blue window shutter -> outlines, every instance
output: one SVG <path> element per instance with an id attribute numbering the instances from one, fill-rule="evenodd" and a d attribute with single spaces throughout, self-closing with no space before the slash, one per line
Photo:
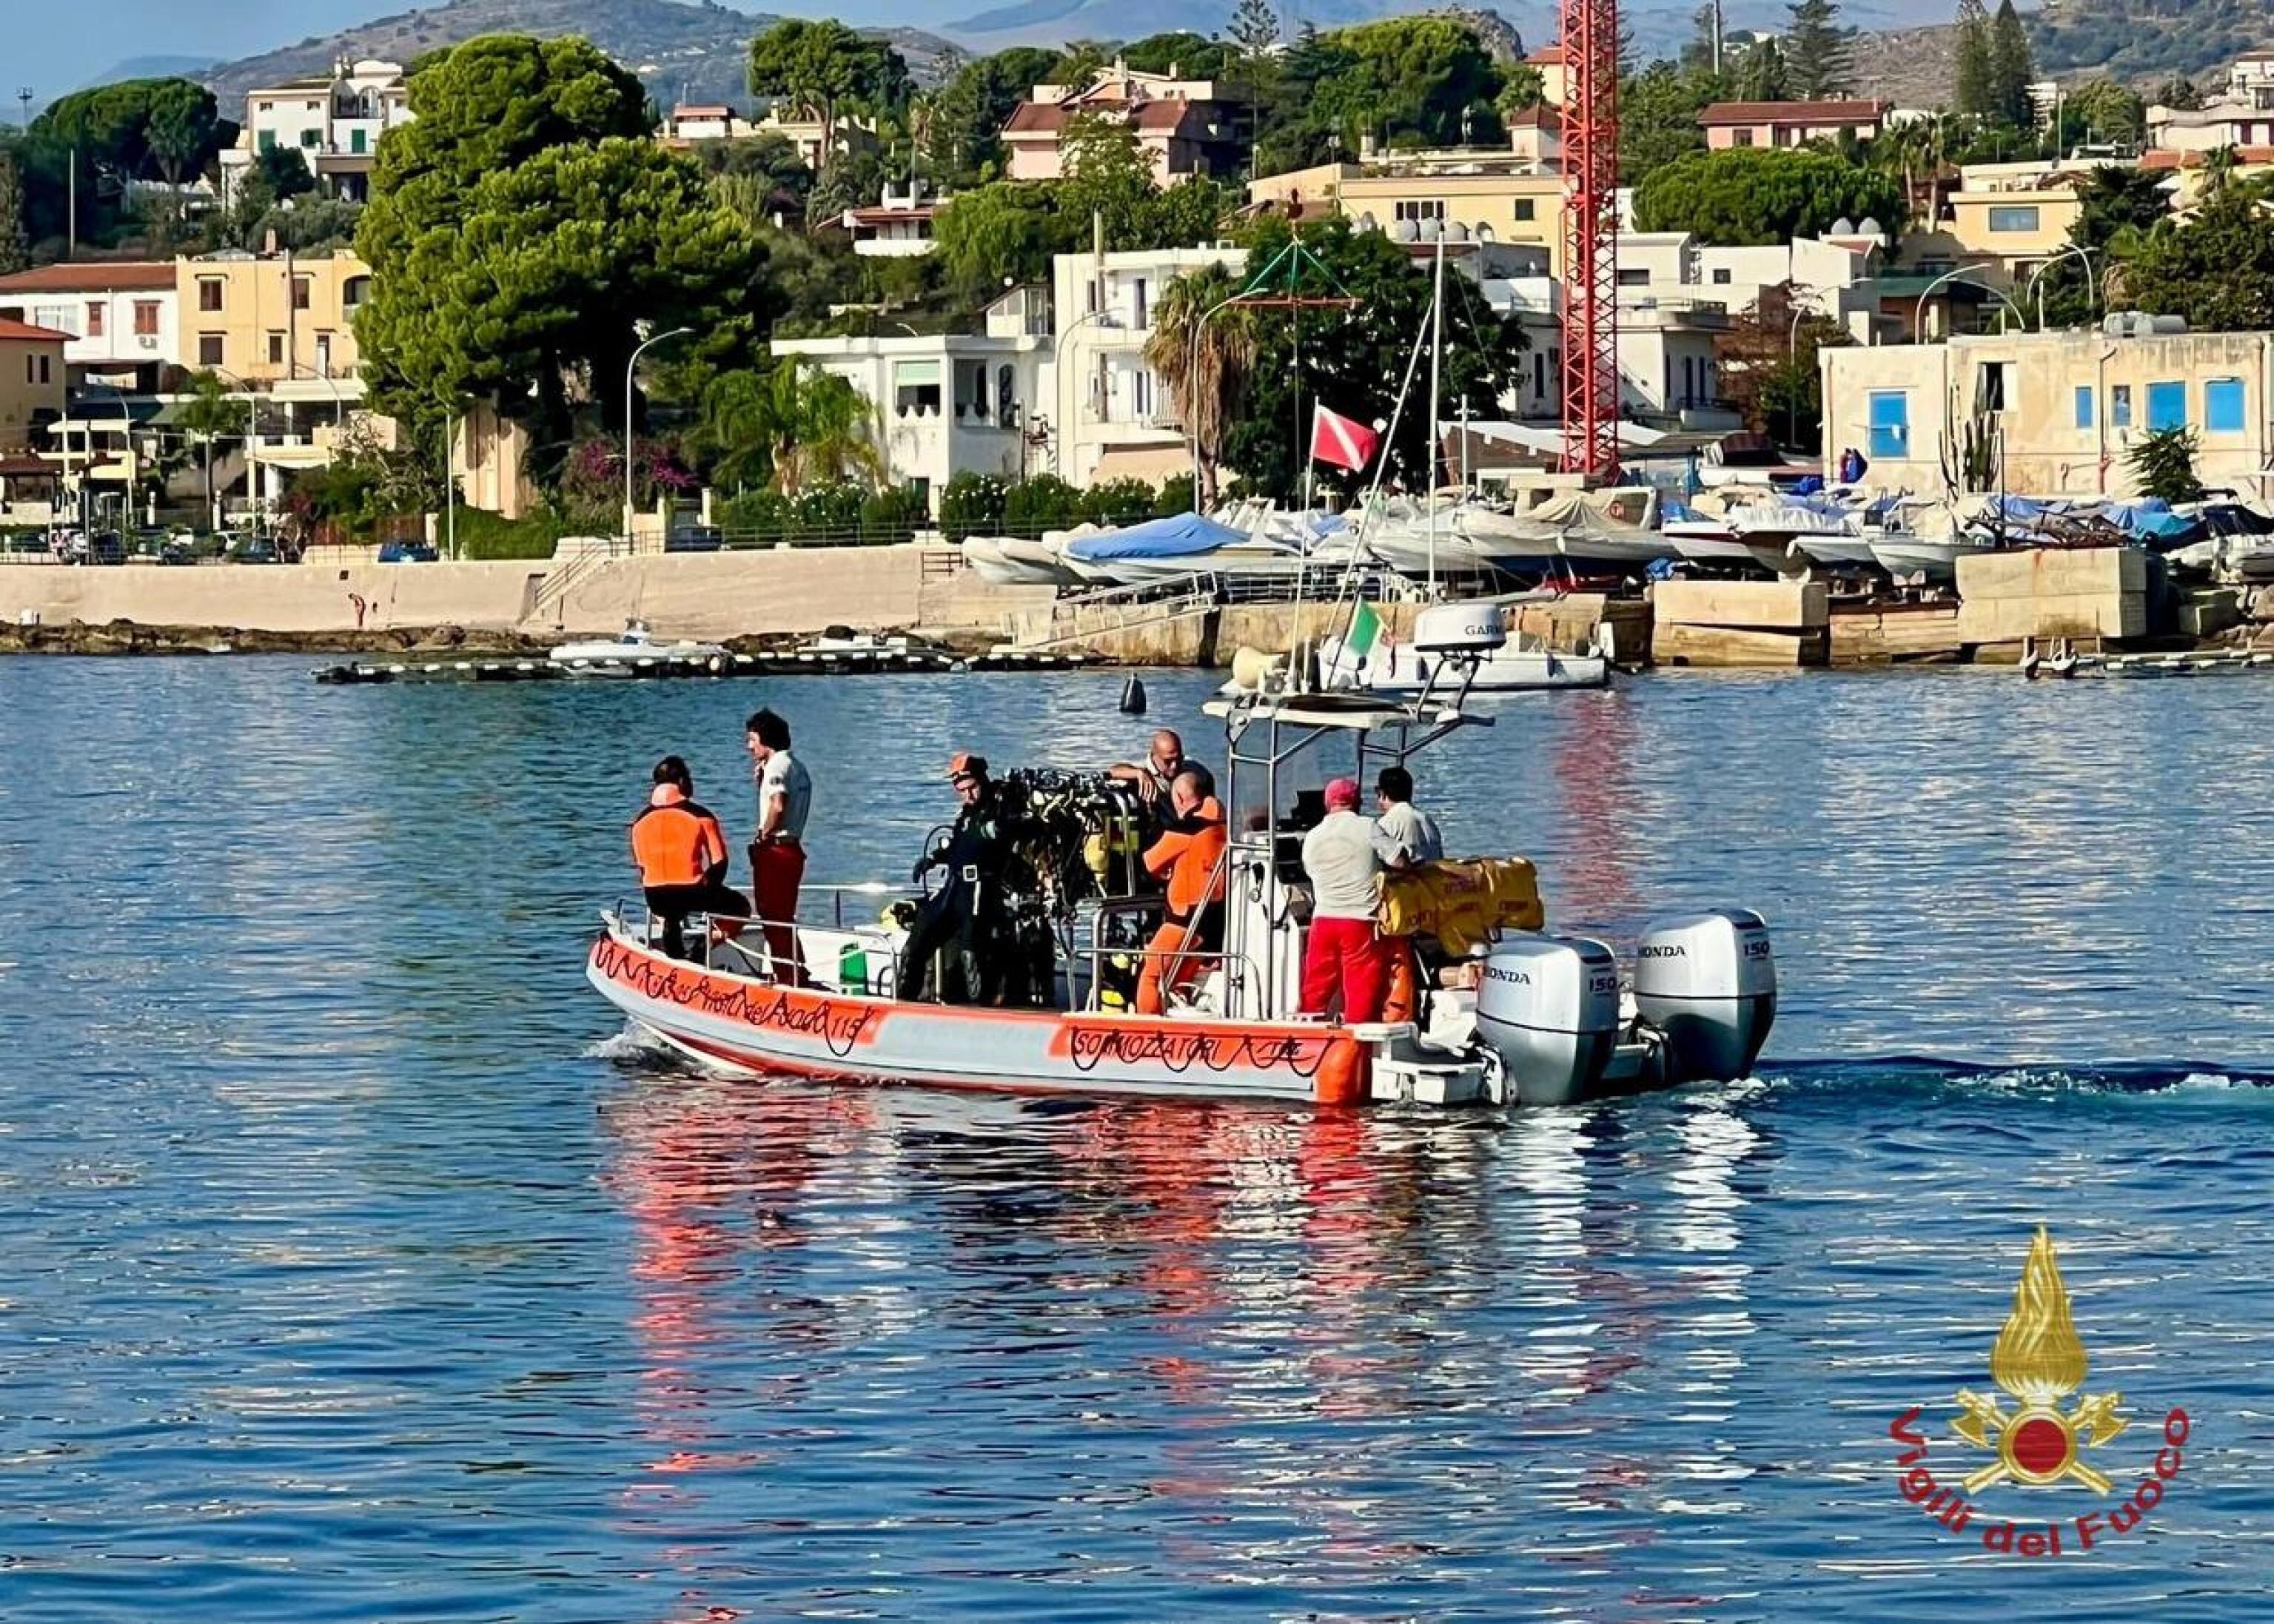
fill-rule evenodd
<path id="1" fill-rule="evenodd" d="M 2167 381 L 2150 382 L 2147 391 L 2147 426 L 2150 432 L 2187 427 L 2186 387 L 2184 381 Z"/>
<path id="2" fill-rule="evenodd" d="M 1902 459 L 1909 455 L 1908 391 L 1873 391 L 1869 397 L 1869 455 L 1876 459 Z"/>
<path id="3" fill-rule="evenodd" d="M 2228 378 L 2208 380 L 2204 392 L 2205 430 L 2214 432 L 2240 432 L 2246 427 L 2244 387 L 2241 379 Z"/>
<path id="4" fill-rule="evenodd" d="M 2082 431 L 2094 428 L 2095 414 L 2095 393 L 2091 386 L 2081 386 L 2074 390 L 2074 426 Z"/>

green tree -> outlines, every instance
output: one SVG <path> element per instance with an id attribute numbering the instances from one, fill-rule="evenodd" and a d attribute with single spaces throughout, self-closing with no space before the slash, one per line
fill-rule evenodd
<path id="1" fill-rule="evenodd" d="M 239 207 L 249 215 L 264 213 L 279 203 L 317 191 L 317 181 L 305 159 L 297 148 L 272 147 L 259 152 L 239 184 Z"/>
<path id="2" fill-rule="evenodd" d="M 2193 79 L 2184 75 L 2176 75 L 2162 82 L 2152 97 L 2152 103 L 2179 110 L 2199 110 L 2203 107 L 2205 99 L 2200 88 Z"/>
<path id="3" fill-rule="evenodd" d="M 200 447 L 204 471 L 206 523 L 211 523 L 215 492 L 212 472 L 215 447 L 222 440 L 241 439 L 249 432 L 252 421 L 252 402 L 231 393 L 221 375 L 210 371 L 201 371 L 190 377 L 183 392 L 189 397 L 177 407 L 178 425 L 189 441 Z"/>
<path id="4" fill-rule="evenodd" d="M 1046 282 L 1049 278 L 1051 255 L 1076 248 L 1088 226 L 1058 210 L 1056 188 L 1000 182 L 958 194 L 934 216 L 934 254 L 945 284 L 968 304 L 980 304 L 999 293 L 1006 283 Z"/>
<path id="5" fill-rule="evenodd" d="M 1834 0 L 1797 0 L 1788 6 L 1790 19 L 1784 41 L 1784 56 L 1793 94 L 1803 99 L 1838 98 L 1852 94 L 1854 84 L 1853 30 L 1837 24 L 1839 8 Z"/>
<path id="6" fill-rule="evenodd" d="M 748 83 L 752 94 L 778 98 L 818 118 L 822 124 L 821 156 L 825 169 L 834 148 L 836 125 L 842 118 L 864 115 L 872 117 L 899 109 L 907 99 L 911 85 L 905 62 L 886 42 L 861 34 L 832 19 L 812 21 L 793 19 L 777 24 L 752 41 L 748 64 Z"/>
<path id="7" fill-rule="evenodd" d="M 1225 32 L 1237 50 L 1236 66 L 1248 97 L 1248 121 L 1246 136 L 1249 150 L 1251 178 L 1257 171 L 1257 155 L 1265 106 L 1275 101 L 1280 90 L 1277 55 L 1281 22 L 1273 0 L 1241 0 Z"/>
<path id="8" fill-rule="evenodd" d="M 2104 76 L 2090 79 L 2069 93 L 2066 100 L 2066 110 L 2078 121 L 2087 139 L 2105 142 L 2135 144 L 2143 139 L 2145 105 L 2138 93 L 2112 79 Z"/>
<path id="9" fill-rule="evenodd" d="M 719 373 L 704 392 L 697 446 L 711 457 L 712 477 L 719 485 L 762 485 L 791 497 L 814 485 L 845 483 L 857 476 L 871 485 L 884 475 L 884 461 L 877 442 L 874 408 L 846 379 L 793 357 L 783 357 L 764 372 L 742 369 Z"/>
<path id="10" fill-rule="evenodd" d="M 377 290 L 357 323 L 377 402 L 392 416 L 413 416 L 462 399 L 490 399 L 507 415 L 535 422 L 540 445 L 568 442 L 573 398 L 599 402 L 608 421 L 621 417 L 625 369 L 644 326 L 693 328 L 684 352 L 712 366 L 746 365 L 767 311 L 759 274 L 764 257 L 746 223 L 712 197 L 697 165 L 649 141 L 611 138 L 594 146 L 553 146 L 483 178 L 466 197 L 461 222 L 420 233 L 405 254 L 373 263 Z"/>
<path id="11" fill-rule="evenodd" d="M 1154 170 L 1132 127 L 1118 117 L 1082 112 L 1069 121 L 1061 139 L 1065 178 L 1059 188 L 1060 207 L 1083 221 L 1103 217 L 1109 247 L 1136 247 L 1154 187 Z"/>
<path id="12" fill-rule="evenodd" d="M 1190 31 L 1172 31 L 1149 35 L 1124 46 L 1118 53 L 1122 61 L 1133 71 L 1175 74 L 1185 79 L 1225 79 L 1235 65 L 1239 47 L 1231 41 L 1212 41 Z"/>
<path id="13" fill-rule="evenodd" d="M 1635 192 L 1635 215 L 1642 231 L 1686 231 L 1705 243 L 1721 245 L 1767 244 L 1820 234 L 1839 219 L 1875 218 L 1890 230 L 1899 229 L 1906 210 L 1900 181 L 1879 170 L 1820 149 L 1736 149 L 1692 154 L 1646 174 Z"/>
<path id="14" fill-rule="evenodd" d="M 1323 42 L 1344 59 L 1344 65 L 1316 84 L 1312 115 L 1339 132 L 1353 152 L 1361 135 L 1371 134 L 1388 145 L 1409 139 L 1428 146 L 1454 146 L 1468 133 L 1489 135 L 1472 127 L 1472 109 L 1490 107 L 1501 89 L 1500 72 L 1471 26 L 1449 17 L 1421 16 L 1390 19 L 1335 31 Z"/>
<path id="15" fill-rule="evenodd" d="M 2172 503 L 2200 501 L 2205 493 L 2195 468 L 2199 442 L 2193 429 L 2185 426 L 2148 431 L 2132 446 L 2126 459 L 2142 494 Z"/>
<path id="16" fill-rule="evenodd" d="M 1962 116 L 1981 118 L 1994 117 L 1998 109 L 1990 17 L 1983 0 L 1959 0 L 1956 17 L 1955 71 L 1954 109 Z"/>
<path id="17" fill-rule="evenodd" d="M 2028 89 L 2037 76 L 2027 33 L 2011 0 L 2001 0 L 1990 26 L 1990 117 L 2016 129 L 2029 129 L 2034 117 Z"/>
<path id="18" fill-rule="evenodd" d="M 1763 39 L 1747 47 L 1725 71 L 1728 78 L 1728 90 L 1732 99 L 1749 102 L 1774 102 L 1787 100 L 1790 93 L 1789 57 L 1783 44 L 1773 39 Z"/>
<path id="19" fill-rule="evenodd" d="M 24 199 L 21 172 L 13 152 L 0 149 L 0 275 L 25 269 L 29 262 L 29 246 L 26 229 Z"/>
<path id="20" fill-rule="evenodd" d="M 1731 320 L 1728 331 L 1717 337 L 1715 348 L 1723 395 L 1753 432 L 1773 435 L 1781 445 L 1812 453 L 1820 449 L 1822 409 L 1818 352 L 1849 342 L 1849 335 L 1835 318 L 1811 309 L 1804 290 L 1790 281 L 1764 289 L 1752 305 Z"/>
<path id="21" fill-rule="evenodd" d="M 2123 165 L 2106 165 L 2093 169 L 2077 185 L 2081 211 L 2068 235 L 2069 243 L 2083 252 L 2054 259 L 2041 272 L 2040 289 L 2047 326 L 2071 327 L 2090 323 L 2109 308 L 2105 289 L 2114 267 L 2135 255 L 2146 236 L 2170 214 L 2163 176 Z"/>
<path id="22" fill-rule="evenodd" d="M 2127 298 L 2143 310 L 2185 317 L 2192 329 L 2205 331 L 2255 331 L 2274 327 L 2274 238 L 2257 186 L 2237 184 L 2206 199 L 2188 220 L 2165 219 L 2147 234 L 2121 269 Z"/>
<path id="23" fill-rule="evenodd" d="M 1620 87 L 1619 153 L 1622 178 L 1630 184 L 1665 165 L 1705 148 L 1705 136 L 1697 118 L 1703 109 L 1719 97 L 1720 84 L 1707 71 L 1695 69 L 1684 70 L 1663 60 L 1650 64 Z"/>
<path id="24" fill-rule="evenodd" d="M 1388 420 L 1432 297 L 1431 276 L 1381 232 L 1355 232 L 1345 221 L 1333 220 L 1302 228 L 1303 259 L 1298 269 L 1285 255 L 1291 235 L 1284 222 L 1266 221 L 1257 229 L 1248 263 L 1269 291 L 1356 301 L 1348 306 L 1261 310 L 1254 316 L 1254 357 L 1243 407 L 1224 432 L 1224 463 L 1261 492 L 1285 499 L 1299 490 L 1311 406 L 1315 402 L 1362 421 Z M 1464 403 L 1480 418 L 1496 415 L 1498 399 L 1515 381 L 1524 341 L 1514 322 L 1498 318 L 1456 277 L 1447 277 L 1442 410 L 1449 417 Z M 1412 398 L 1386 450 L 1389 478 L 1408 489 L 1421 489 L 1434 460 L 1428 440 L 1428 402 Z M 1357 490 L 1359 479 L 1322 467 L 1315 471 L 1322 487 Z"/>
<path id="25" fill-rule="evenodd" d="M 1506 69 L 1502 86 L 1495 103 L 1496 109 L 1504 124 L 1520 114 L 1545 105 L 1545 79 L 1540 69 L 1526 64 L 1518 64 Z"/>
<path id="26" fill-rule="evenodd" d="M 1059 63 L 1058 53 L 1035 48 L 1016 47 L 959 65 L 937 91 L 923 142 L 927 170 L 960 187 L 998 177 L 1004 162 L 999 133 L 1018 103 L 1028 97 L 1035 83 L 1049 83 Z"/>
<path id="27" fill-rule="evenodd" d="M 1224 304 L 1238 292 L 1241 282 L 1221 263 L 1195 269 L 1174 279 L 1163 291 L 1154 312 L 1154 330 L 1146 348 L 1146 361 L 1173 402 L 1180 420 L 1197 447 L 1203 505 L 1212 505 L 1218 496 L 1218 474 L 1227 427 L 1240 410 L 1255 355 L 1254 327 L 1242 309 Z"/>

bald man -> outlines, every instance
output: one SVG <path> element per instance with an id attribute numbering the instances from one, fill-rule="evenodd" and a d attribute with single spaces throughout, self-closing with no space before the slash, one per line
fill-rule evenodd
<path id="1" fill-rule="evenodd" d="M 1108 778 L 1133 783 L 1142 801 L 1149 808 L 1164 800 L 1185 760 L 1180 736 L 1172 730 L 1162 729 L 1153 734 L 1147 760 L 1142 763 L 1117 763 L 1106 770 Z"/>

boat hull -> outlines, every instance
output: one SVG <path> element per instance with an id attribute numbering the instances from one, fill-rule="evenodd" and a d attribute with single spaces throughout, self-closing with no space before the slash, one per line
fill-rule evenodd
<path id="1" fill-rule="evenodd" d="M 638 1026 L 691 1056 L 751 1075 L 793 1075 L 839 1081 L 933 1086 L 1028 1094 L 1227 1099 L 1336 1105 L 1361 1103 L 1367 1094 L 1367 1047 L 1348 1029 L 1315 1023 L 1245 1022 L 953 1006 L 776 986 L 666 957 L 614 926 L 595 941 L 586 967 L 591 985 Z"/>

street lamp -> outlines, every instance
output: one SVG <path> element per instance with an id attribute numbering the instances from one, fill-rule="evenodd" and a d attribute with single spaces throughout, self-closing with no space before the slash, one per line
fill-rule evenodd
<path id="1" fill-rule="evenodd" d="M 636 513 L 634 486 L 634 375 L 638 359 L 646 350 L 670 339 L 690 335 L 695 329 L 684 327 L 653 335 L 636 346 L 627 364 L 626 382 L 624 455 L 625 462 L 625 539 L 627 553 L 632 550 L 634 517 Z"/>
<path id="2" fill-rule="evenodd" d="M 2042 332 L 2045 329 L 2043 278 L 2049 270 L 2065 258 L 2072 255 L 2080 256 L 2083 260 L 2088 287 L 2088 309 L 2091 309 L 2097 303 L 2097 286 L 2094 280 L 2092 267 L 2092 248 L 2082 244 L 2070 244 L 2064 245 L 2033 272 L 2023 289 L 2024 298 L 2034 289 L 2037 295 L 2037 328 Z"/>
<path id="3" fill-rule="evenodd" d="M 1056 336 L 1055 345 L 1061 352 L 1073 335 L 1084 326 L 1095 322 L 1102 327 L 1111 327 L 1119 326 L 1118 318 L 1101 301 L 1100 307 L 1077 319 Z M 1052 445 L 1052 470 L 1062 477 L 1063 436 Z M 1068 421 L 1078 422 L 1079 418 L 1071 413 L 1063 413 L 1063 417 Z M 1101 375 L 1104 360 L 1101 356 Z"/>
<path id="4" fill-rule="evenodd" d="M 1914 342 L 1924 342 L 1924 306 L 1935 289 L 1946 282 L 1962 281 L 1998 298 L 2012 312 L 2022 329 L 2027 330 L 2029 325 L 2026 316 L 2009 297 L 1986 283 L 1973 280 L 1965 274 L 1969 267 L 1957 267 L 1935 277 L 1922 292 L 1916 304 L 1914 320 Z"/>

